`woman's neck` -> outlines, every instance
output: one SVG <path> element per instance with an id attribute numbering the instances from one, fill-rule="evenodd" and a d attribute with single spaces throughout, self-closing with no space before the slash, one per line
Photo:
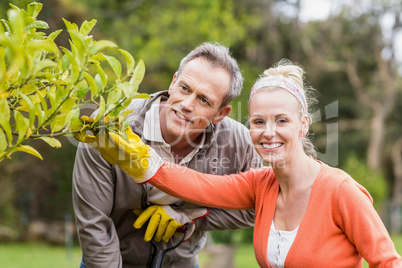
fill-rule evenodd
<path id="1" fill-rule="evenodd" d="M 321 166 L 319 162 L 312 158 L 304 154 L 303 156 L 293 159 L 282 166 L 277 166 L 273 168 L 275 176 L 279 183 L 281 192 L 285 197 L 289 192 L 298 191 L 310 190 L 314 182 L 319 173 Z"/>

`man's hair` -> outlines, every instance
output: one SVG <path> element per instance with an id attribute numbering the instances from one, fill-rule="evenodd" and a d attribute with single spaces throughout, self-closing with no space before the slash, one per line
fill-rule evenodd
<path id="1" fill-rule="evenodd" d="M 231 56 L 228 48 L 216 42 L 212 43 L 206 42 L 198 46 L 185 57 L 181 60 L 179 68 L 177 72 L 178 76 L 180 76 L 180 74 L 188 62 L 196 58 L 201 57 L 205 59 L 212 64 L 212 66 L 224 69 L 230 74 L 231 78 L 229 91 L 224 97 L 220 108 L 225 106 L 229 104 L 234 98 L 240 95 L 244 80 L 239 67 L 236 60 Z"/>

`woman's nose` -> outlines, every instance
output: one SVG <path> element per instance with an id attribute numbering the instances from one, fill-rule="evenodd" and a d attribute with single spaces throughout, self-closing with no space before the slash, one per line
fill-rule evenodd
<path id="1" fill-rule="evenodd" d="M 264 136 L 269 138 L 270 137 L 274 136 L 275 134 L 275 128 L 274 124 L 267 123 L 266 126 L 266 127 L 263 134 Z"/>

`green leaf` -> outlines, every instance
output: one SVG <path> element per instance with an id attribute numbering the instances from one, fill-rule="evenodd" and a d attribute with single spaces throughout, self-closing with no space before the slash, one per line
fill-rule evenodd
<path id="1" fill-rule="evenodd" d="M 15 10 L 18 11 L 22 10 L 21 9 L 11 3 L 9 3 L 10 7 L 11 7 Z"/>
<path id="2" fill-rule="evenodd" d="M 110 65 L 112 68 L 118 79 L 120 79 L 121 75 L 122 69 L 120 62 L 114 57 L 112 56 L 108 56 L 104 55 L 107 61 Z"/>
<path id="3" fill-rule="evenodd" d="M 48 111 L 48 107 L 46 99 L 45 100 L 46 94 L 46 89 L 42 89 L 44 90 L 36 90 L 36 93 L 40 100 L 40 102 L 42 106 L 42 110 L 46 113 Z"/>
<path id="4" fill-rule="evenodd" d="M 63 30 L 60 29 L 60 30 L 55 31 L 49 34 L 47 38 L 49 40 L 50 40 L 54 41 L 56 38 Z"/>
<path id="5" fill-rule="evenodd" d="M 99 122 L 100 119 L 104 117 L 105 109 L 105 101 L 103 97 L 101 96 L 100 98 L 99 111 L 95 119 L 95 122 Z"/>
<path id="6" fill-rule="evenodd" d="M 145 74 L 145 67 L 144 62 L 140 59 L 135 69 L 132 78 L 130 79 L 130 83 L 135 89 L 136 87 L 135 93 L 138 88 L 138 87 L 142 80 Z"/>
<path id="7" fill-rule="evenodd" d="M 121 89 L 117 88 L 114 90 L 109 92 L 107 99 L 107 104 L 109 105 L 111 104 L 115 104 L 122 98 L 122 94 Z"/>
<path id="8" fill-rule="evenodd" d="M 36 63 L 34 69 L 34 73 L 37 73 L 42 70 L 46 68 L 55 68 L 57 67 L 57 63 L 54 61 L 47 59 L 42 59 L 44 60 L 40 60 L 37 64 Z"/>
<path id="9" fill-rule="evenodd" d="M 35 52 L 39 51 L 43 51 L 43 50 L 56 55 L 59 55 L 59 50 L 57 46 L 52 40 L 47 39 L 45 40 L 38 40 L 30 42 L 28 44 L 26 47 L 26 48 L 29 52 L 33 54 Z"/>
<path id="10" fill-rule="evenodd" d="M 63 129 L 66 124 L 65 120 L 66 118 L 66 114 L 59 114 L 55 116 L 50 124 L 51 132 L 54 133 L 59 131 Z"/>
<path id="11" fill-rule="evenodd" d="M 130 97 L 132 94 L 132 87 L 130 83 L 128 82 L 125 82 L 118 84 L 118 86 L 122 91 L 125 97 Z"/>
<path id="12" fill-rule="evenodd" d="M 12 30 L 14 41 L 19 42 L 22 40 L 24 32 L 24 19 L 21 13 L 15 10 L 10 9 L 7 13 Z"/>
<path id="13" fill-rule="evenodd" d="M 133 70 L 135 65 L 135 61 L 133 57 L 128 51 L 121 49 L 119 49 L 119 51 L 124 57 L 127 63 L 127 75 L 130 75 Z"/>
<path id="14" fill-rule="evenodd" d="M 38 126 L 42 126 L 44 122 L 45 118 L 45 113 L 42 109 L 40 103 L 36 103 L 34 104 L 35 108 L 38 122 L 37 120 L 37 122 Z"/>
<path id="15" fill-rule="evenodd" d="M 71 23 L 63 18 L 62 19 L 64 22 L 68 31 L 69 31 L 73 30 L 78 31 L 78 27 L 75 23 Z"/>
<path id="16" fill-rule="evenodd" d="M 48 91 L 47 97 L 48 95 L 48 97 L 52 108 L 56 108 L 57 101 L 56 94 L 56 90 L 54 86 L 51 86 Z"/>
<path id="17" fill-rule="evenodd" d="M 26 30 L 33 29 L 31 28 L 44 29 L 48 29 L 49 27 L 49 26 L 46 22 L 38 20 L 36 21 L 35 21 L 27 26 L 26 25 Z"/>
<path id="18" fill-rule="evenodd" d="M 29 109 L 29 127 L 33 126 L 35 122 L 35 107 L 33 103 L 30 98 L 25 95 L 21 93 L 20 92 L 20 96 L 23 98 L 27 105 Z"/>
<path id="19" fill-rule="evenodd" d="M 36 139 L 40 139 L 44 141 L 52 147 L 56 148 L 60 148 L 62 146 L 60 142 L 60 141 L 55 138 L 51 137 L 40 137 Z"/>
<path id="20" fill-rule="evenodd" d="M 79 119 L 77 118 L 73 118 L 75 119 L 72 119 L 70 126 L 70 130 L 73 131 L 77 131 L 82 130 L 80 129 L 84 126 L 83 122 Z"/>
<path id="21" fill-rule="evenodd" d="M 12 136 L 12 132 L 10 122 L 9 123 L 10 117 L 10 109 L 8 105 L 8 100 L 7 102 L 6 98 L 0 98 L 0 125 L 6 133 L 9 143 L 10 145 L 13 139 Z"/>
<path id="22" fill-rule="evenodd" d="M 148 94 L 144 93 L 136 93 L 134 94 L 135 98 L 149 99 L 150 97 Z"/>
<path id="23" fill-rule="evenodd" d="M 0 82 L 5 78 L 6 72 L 5 54 L 5 51 L 3 47 L 0 47 Z"/>
<path id="24" fill-rule="evenodd" d="M 37 87 L 34 83 L 31 83 L 23 85 L 22 90 L 21 88 L 21 93 L 25 94 L 26 95 L 33 93 L 37 88 Z"/>
<path id="25" fill-rule="evenodd" d="M 95 81 L 95 80 L 91 75 L 86 72 L 84 72 L 84 75 L 86 80 L 88 84 L 91 89 L 91 94 L 92 98 L 96 97 L 98 94 L 98 93 L 103 89 L 98 87 L 96 82 Z"/>
<path id="26" fill-rule="evenodd" d="M 82 34 L 75 30 L 69 30 L 69 33 L 72 40 L 72 50 L 76 58 L 78 55 L 79 65 L 82 66 L 83 66 L 85 60 L 85 56 L 87 51 L 87 45 L 85 41 L 85 37 Z M 74 51 L 74 49 L 75 47 L 76 51 Z"/>
<path id="27" fill-rule="evenodd" d="M 81 87 L 78 89 L 77 96 L 77 98 L 81 99 L 81 98 L 85 96 L 90 89 L 91 88 L 85 87 L 87 88 Z"/>
<path id="28" fill-rule="evenodd" d="M 132 123 L 128 120 L 124 120 L 122 126 L 121 130 L 124 132 L 130 125 Z"/>
<path id="29" fill-rule="evenodd" d="M 70 98 L 66 100 L 62 105 L 60 109 L 61 114 L 62 113 L 66 113 L 70 112 L 75 105 L 75 99 L 71 98 Z"/>
<path id="30" fill-rule="evenodd" d="M 85 36 L 89 34 L 95 25 L 97 21 L 94 19 L 89 22 L 86 19 L 82 24 L 80 30 L 81 33 Z"/>
<path id="31" fill-rule="evenodd" d="M 101 68 L 98 64 L 97 69 L 97 73 L 99 76 L 99 77 L 101 80 L 103 86 L 102 89 L 106 87 L 107 83 L 108 77 L 103 69 L 104 68 Z M 96 79 L 96 76 L 95 77 Z"/>
<path id="32" fill-rule="evenodd" d="M 14 117 L 16 122 L 16 126 L 15 130 L 18 134 L 18 139 L 17 141 L 18 143 L 23 141 L 26 137 L 24 136 L 27 134 L 28 126 L 29 121 L 19 112 L 18 111 L 14 111 Z"/>
<path id="33" fill-rule="evenodd" d="M 98 52 L 107 48 L 113 48 L 117 47 L 117 45 L 111 41 L 105 40 L 95 41 L 94 43 L 90 48 L 89 50 L 91 55 L 98 53 Z"/>
<path id="34" fill-rule="evenodd" d="M 33 2 L 29 4 L 28 3 L 27 10 L 28 14 L 32 16 L 31 17 L 35 19 L 40 12 L 43 6 L 43 4 L 41 3 Z"/>
<path id="35" fill-rule="evenodd" d="M 61 60 L 61 65 L 63 73 L 65 71 L 66 71 L 70 64 L 69 57 L 67 54 L 64 54 Z"/>
<path id="36" fill-rule="evenodd" d="M 0 153 L 5 151 L 7 147 L 7 142 L 6 137 L 2 129 L 0 127 Z"/>
<path id="37" fill-rule="evenodd" d="M 27 153 L 28 153 L 37 157 L 42 160 L 44 160 L 43 159 L 39 152 L 32 147 L 28 145 L 20 145 L 20 146 L 13 149 L 10 153 L 10 154 L 16 151 L 21 151 Z"/>
<path id="38" fill-rule="evenodd" d="M 121 106 L 117 106 L 119 107 L 113 109 L 109 114 L 111 116 L 118 116 L 120 112 L 125 108 Z"/>

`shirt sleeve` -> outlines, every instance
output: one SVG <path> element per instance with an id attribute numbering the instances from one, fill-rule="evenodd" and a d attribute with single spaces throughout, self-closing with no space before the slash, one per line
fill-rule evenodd
<path id="1" fill-rule="evenodd" d="M 401 257 L 397 253 L 394 245 L 381 219 L 372 204 L 372 198 L 366 189 L 349 177 L 339 187 L 337 194 L 339 213 L 338 218 L 341 229 L 345 232 L 349 239 L 356 247 L 361 256 L 367 261 L 370 267 L 402 267 L 402 262 Z"/>
<path id="2" fill-rule="evenodd" d="M 213 208 L 209 208 L 209 213 L 207 217 L 197 220 L 196 228 L 199 230 L 211 231 L 209 230 L 234 230 L 242 228 L 249 228 L 254 226 L 255 220 L 255 212 L 254 208 L 245 210 L 229 210 Z M 252 144 L 248 131 L 243 126 L 242 131 L 243 135 L 242 144 L 247 144 L 237 149 L 242 153 L 237 153 L 235 157 L 240 157 L 237 161 L 239 164 L 234 173 L 246 172 L 251 168 L 262 168 L 262 162 L 260 157 L 257 153 Z"/>
<path id="3" fill-rule="evenodd" d="M 111 165 L 104 160 L 96 150 L 81 142 L 78 148 L 74 165 L 73 176 L 73 206 L 75 214 L 78 234 L 83 254 L 87 267 L 103 267 L 107 268 L 114 267 L 122 267 L 122 260 L 119 245 L 119 241 L 113 221 L 109 216 L 113 208 L 114 192 L 113 173 Z"/>
<path id="4" fill-rule="evenodd" d="M 255 201 L 254 188 L 252 184 L 252 180 L 255 175 L 255 170 L 250 170 L 246 172 L 238 174 L 234 174 L 222 176 L 200 173 L 194 170 L 174 164 L 167 161 L 159 170 L 148 182 L 167 193 L 178 198 L 205 206 L 224 209 L 255 209 Z"/>

